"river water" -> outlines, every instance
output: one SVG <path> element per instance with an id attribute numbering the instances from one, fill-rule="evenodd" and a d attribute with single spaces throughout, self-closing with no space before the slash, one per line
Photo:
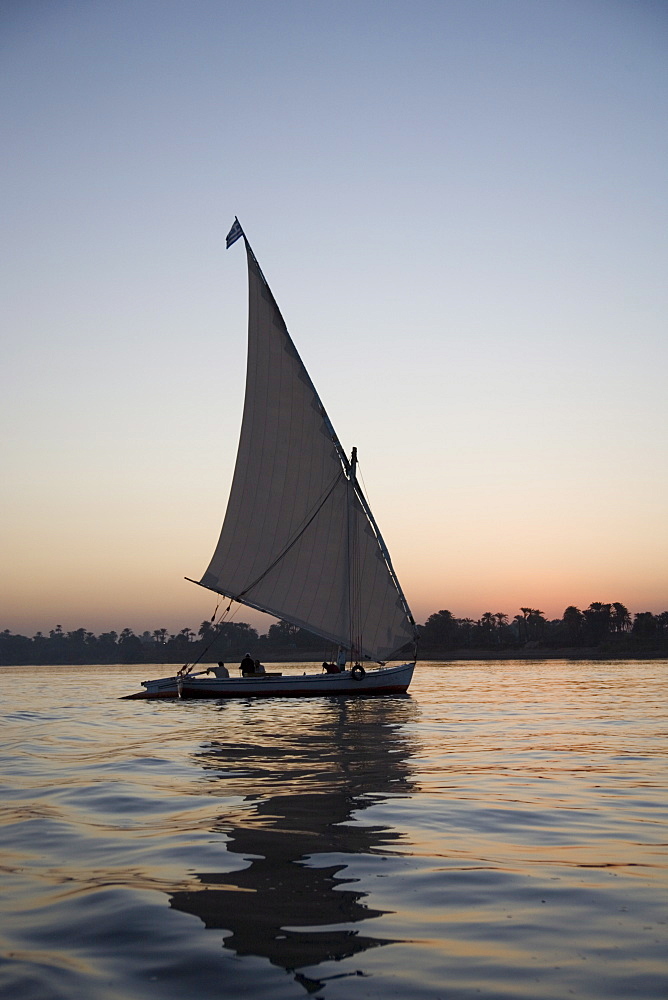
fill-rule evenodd
<path id="1" fill-rule="evenodd" d="M 2 667 L 0 993 L 15 1000 L 130 1000 L 238 998 L 351 1000 L 397 998 L 404 1000 L 626 998 L 664 998 L 668 993 L 668 909 L 665 763 L 668 662 L 467 662 L 419 665 L 407 697 L 209 702 L 119 701 L 144 678 L 164 674 L 165 667 Z"/>

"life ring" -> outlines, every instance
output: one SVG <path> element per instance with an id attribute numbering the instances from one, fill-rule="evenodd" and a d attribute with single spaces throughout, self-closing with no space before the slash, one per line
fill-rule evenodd
<path id="1" fill-rule="evenodd" d="M 360 681 L 366 676 L 366 672 L 364 667 L 360 664 L 356 664 L 351 671 L 351 675 L 353 679 Z"/>

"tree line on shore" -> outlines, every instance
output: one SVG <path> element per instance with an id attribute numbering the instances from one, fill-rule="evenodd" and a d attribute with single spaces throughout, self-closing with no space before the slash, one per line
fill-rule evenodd
<path id="1" fill-rule="evenodd" d="M 83 628 L 65 632 L 59 624 L 46 635 L 39 631 L 31 637 L 12 633 L 7 629 L 0 633 L 0 665 L 29 665 L 202 662 L 237 661 L 248 651 L 255 658 L 267 661 L 297 659 L 329 659 L 336 654 L 329 644 L 309 632 L 282 620 L 271 625 L 266 634 L 259 635 L 256 629 L 244 622 L 201 623 L 197 633 L 187 626 L 172 635 L 165 627 L 136 634 L 129 628 L 95 634 Z M 608 654 L 631 655 L 652 652 L 668 654 L 668 610 L 659 614 L 639 612 L 632 616 L 623 604 L 594 602 L 584 611 L 569 605 L 560 619 L 548 620 L 541 610 L 524 606 L 512 620 L 503 612 L 485 612 L 478 620 L 454 617 L 450 611 L 442 610 L 431 615 L 420 628 L 420 656 L 435 659 L 459 650 L 479 650 L 489 655 L 515 650 L 582 650 L 594 648 Z"/>
<path id="2" fill-rule="evenodd" d="M 543 649 L 547 650 L 597 648 L 612 652 L 616 650 L 631 653 L 636 649 L 668 646 L 668 611 L 657 614 L 639 611 L 632 616 L 624 605 L 619 602 L 609 603 L 593 602 L 584 611 L 572 605 L 566 608 L 561 619 L 548 620 L 542 610 L 523 606 L 512 620 L 503 612 L 485 612 L 480 619 L 456 618 L 447 610 L 442 610 L 430 616 L 420 630 L 422 652 L 429 654 L 445 653 L 456 649 Z"/>

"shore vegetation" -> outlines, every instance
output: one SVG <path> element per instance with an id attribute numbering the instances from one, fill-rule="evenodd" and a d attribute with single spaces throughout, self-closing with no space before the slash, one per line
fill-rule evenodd
<path id="1" fill-rule="evenodd" d="M 457 618 L 448 610 L 436 611 L 420 627 L 419 653 L 421 659 L 489 658 L 573 656 L 578 657 L 643 657 L 668 655 L 668 611 L 656 614 L 646 611 L 631 614 L 622 603 L 593 602 L 583 611 L 570 604 L 559 619 L 548 620 L 542 610 L 523 606 L 512 619 L 504 612 L 484 612 L 479 619 Z M 212 662 L 240 660 L 246 652 L 264 661 L 331 659 L 333 652 L 329 645 L 311 633 L 282 620 L 272 624 L 262 636 L 246 622 L 201 623 L 197 632 L 187 626 L 173 634 L 163 627 L 136 633 L 129 627 L 97 635 L 83 627 L 67 632 L 60 625 L 29 637 L 6 630 L 0 632 L 0 665 L 27 665 Z"/>

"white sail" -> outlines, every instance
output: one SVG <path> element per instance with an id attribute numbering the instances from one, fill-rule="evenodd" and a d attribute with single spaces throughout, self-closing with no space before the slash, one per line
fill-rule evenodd
<path id="1" fill-rule="evenodd" d="M 249 286 L 249 333 L 246 391 L 241 434 L 233 482 L 220 538 L 209 567 L 200 581 L 202 586 L 291 622 L 371 659 L 384 660 L 414 638 L 415 628 L 383 544 L 329 420 L 292 341 L 276 303 L 246 240 Z"/>

